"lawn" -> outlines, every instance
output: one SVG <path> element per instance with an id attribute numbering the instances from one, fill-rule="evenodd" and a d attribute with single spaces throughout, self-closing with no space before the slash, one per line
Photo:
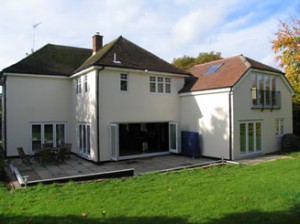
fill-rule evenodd
<path id="1" fill-rule="evenodd" d="M 55 223 L 131 223 L 135 224 L 152 223 L 188 224 L 201 223 L 299 223 L 300 217 L 300 154 L 295 153 L 294 158 L 284 159 L 249 166 L 229 165 L 159 174 L 151 174 L 130 178 L 109 180 L 100 182 L 78 183 L 72 182 L 65 184 L 40 185 L 19 190 L 8 190 L 1 184 L 0 189 L 0 223 Z"/>

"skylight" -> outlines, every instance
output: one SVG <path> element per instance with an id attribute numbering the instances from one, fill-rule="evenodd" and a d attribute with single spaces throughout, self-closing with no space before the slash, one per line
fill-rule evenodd
<path id="1" fill-rule="evenodd" d="M 204 75 L 211 74 L 217 71 L 223 64 L 224 63 L 219 63 L 221 64 L 216 64 L 211 66 L 205 71 Z"/>

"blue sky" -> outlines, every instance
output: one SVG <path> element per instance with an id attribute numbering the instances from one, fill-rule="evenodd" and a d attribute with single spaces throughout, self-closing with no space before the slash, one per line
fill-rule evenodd
<path id="1" fill-rule="evenodd" d="M 37 23 L 42 22 L 37 28 L 35 38 L 35 50 L 48 43 L 78 47 L 91 48 L 92 36 L 97 32 L 104 36 L 104 44 L 121 35 L 169 62 L 172 62 L 173 58 L 180 57 L 184 55 L 196 56 L 201 52 L 219 51 L 225 57 L 242 54 L 272 66 L 276 66 L 275 57 L 271 49 L 271 42 L 278 27 L 278 19 L 284 20 L 289 19 L 293 16 L 299 16 L 300 4 L 295 0 L 216 0 L 212 1 L 204 0 L 28 0 L 24 1 L 14 0 L 0 0 L 0 27 L 1 31 L 0 40 L 0 70 L 22 59 L 31 51 L 33 39 L 33 25 Z"/>

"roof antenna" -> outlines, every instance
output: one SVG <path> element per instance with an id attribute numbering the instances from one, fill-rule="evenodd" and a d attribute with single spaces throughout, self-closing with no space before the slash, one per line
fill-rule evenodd
<path id="1" fill-rule="evenodd" d="M 33 24 L 33 43 L 31 51 L 33 53 L 34 52 L 35 42 L 35 31 L 36 31 L 38 26 L 41 24 L 42 24 L 42 22 L 38 22 L 40 23 Z"/>

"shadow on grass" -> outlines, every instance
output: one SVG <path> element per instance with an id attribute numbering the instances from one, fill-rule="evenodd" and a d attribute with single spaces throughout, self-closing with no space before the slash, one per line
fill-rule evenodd
<path id="1" fill-rule="evenodd" d="M 216 224 L 220 223 L 222 224 L 243 223 L 252 224 L 256 223 L 271 224 L 280 224 L 285 223 L 292 224 L 296 223 L 298 224 L 300 219 L 300 206 L 296 206 L 288 211 L 266 212 L 256 210 L 248 211 L 244 213 L 234 213 L 226 215 L 218 219 L 212 219 L 207 222 L 204 222 L 204 224 Z"/>
<path id="2" fill-rule="evenodd" d="M 106 217 L 98 218 L 93 218 L 78 216 L 71 216 L 73 215 L 63 217 L 43 216 L 6 216 L 0 215 L 0 223 L 3 224 L 43 224 L 151 224 L 156 223 L 161 224 L 159 223 L 166 224 L 190 224 L 186 219 L 175 217 L 166 217 L 162 216 L 146 217 L 112 217 L 104 218 Z"/>
<path id="3" fill-rule="evenodd" d="M 40 223 L 47 224 L 112 224 L 157 224 L 155 223 L 164 224 L 196 224 L 200 223 L 207 224 L 216 224 L 220 223 L 224 224 L 239 223 L 250 223 L 277 224 L 286 223 L 290 224 L 299 223 L 300 217 L 300 206 L 294 206 L 296 207 L 287 211 L 269 212 L 264 212 L 255 210 L 242 213 L 232 213 L 217 219 L 211 219 L 207 221 L 201 220 L 200 217 L 195 214 L 195 217 L 190 217 L 193 219 L 200 219 L 199 221 L 195 222 L 189 222 L 187 217 L 168 217 L 164 216 L 142 217 L 106 217 L 92 218 L 88 217 L 76 216 L 71 215 L 62 217 L 44 216 L 12 216 L 0 215 L 0 224 L 17 224 L 21 223 L 28 224 L 36 224 Z"/>

